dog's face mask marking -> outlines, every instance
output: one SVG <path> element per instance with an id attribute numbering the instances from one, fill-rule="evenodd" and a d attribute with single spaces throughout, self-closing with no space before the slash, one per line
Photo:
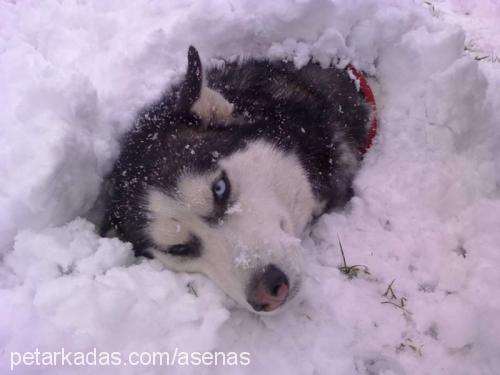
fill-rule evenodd
<path id="1" fill-rule="evenodd" d="M 216 169 L 206 174 L 185 174 L 180 176 L 176 191 L 167 193 L 157 189 L 151 189 L 147 200 L 151 221 L 149 234 L 155 243 L 153 254 L 169 268 L 176 271 L 201 272 L 213 280 L 233 298 L 246 307 L 258 311 L 273 311 L 295 295 L 300 285 L 301 255 L 298 237 L 307 223 L 314 208 L 315 200 L 306 176 L 295 157 L 285 155 L 264 142 L 249 144 L 247 149 L 220 160 Z"/>

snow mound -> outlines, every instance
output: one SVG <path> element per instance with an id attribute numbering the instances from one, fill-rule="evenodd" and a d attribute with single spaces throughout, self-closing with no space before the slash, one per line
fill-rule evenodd
<path id="1" fill-rule="evenodd" d="M 5 264 L 20 280 L 18 285 L 0 291 L 0 297 L 3 302 L 0 311 L 3 318 L 1 323 L 2 341 L 6 341 L 9 351 L 22 352 L 36 347 L 48 351 L 57 351 L 63 346 L 68 350 L 82 350 L 96 347 L 103 350 L 127 353 L 134 351 L 173 351 L 177 346 L 187 350 L 203 351 L 213 349 L 218 328 L 227 320 L 229 313 L 219 302 L 224 298 L 219 291 L 202 277 L 194 275 L 177 275 L 163 269 L 159 262 L 144 260 L 136 264 L 130 244 L 125 244 L 116 239 L 99 238 L 93 225 L 82 219 L 76 219 L 67 225 L 35 232 L 28 230 L 20 232 L 16 239 L 13 251 L 6 256 Z M 40 368 L 33 368 L 31 373 L 40 373 Z"/>
<path id="2" fill-rule="evenodd" d="M 0 116 L 0 260 L 0 368 L 7 373 L 12 352 L 73 350 L 129 353 L 135 351 L 221 351 L 250 352 L 252 361 L 246 366 L 175 367 L 72 367 L 70 373 L 151 374 L 196 372 L 210 373 L 369 374 L 495 374 L 500 366 L 500 273 L 500 170 L 498 166 L 500 143 L 500 73 L 494 59 L 477 61 L 464 50 L 471 39 L 460 27 L 444 24 L 442 18 L 463 24 L 482 37 L 478 23 L 500 12 L 498 1 L 490 0 L 482 7 L 469 1 L 431 2 L 432 7 L 408 0 L 306 1 L 159 1 L 89 1 L 0 2 L 0 97 L 4 108 Z M 324 215 L 303 240 L 307 268 L 302 295 L 281 315 L 261 318 L 238 309 L 204 276 L 171 273 L 154 260 L 134 259 L 130 245 L 114 239 L 100 238 L 85 216 L 96 200 L 100 184 L 119 152 L 119 139 L 130 127 L 137 110 L 178 79 L 184 71 L 186 50 L 189 44 L 197 46 L 204 60 L 215 64 L 220 57 L 246 56 L 289 57 L 300 67 L 312 57 L 322 64 L 354 65 L 370 74 L 377 98 L 380 130 L 355 183 L 356 195 L 345 210 Z M 18 366 L 15 373 L 66 374 L 69 368 L 44 366 Z M 351 271 L 349 277 L 338 270 L 343 263 L 341 246 Z M 471 12 L 478 21 L 463 22 L 456 12 Z"/>

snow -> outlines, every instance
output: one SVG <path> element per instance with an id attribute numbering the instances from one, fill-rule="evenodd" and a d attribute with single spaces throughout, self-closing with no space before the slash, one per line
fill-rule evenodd
<path id="1" fill-rule="evenodd" d="M 205 373 L 372 374 L 497 374 L 500 367 L 500 170 L 498 166 L 500 143 L 500 44 L 498 37 L 499 0 L 439 0 L 423 2 L 406 0 L 308 1 L 162 1 L 83 1 L 5 1 L 0 3 L 0 173 L 2 180 L 0 191 L 0 367 L 3 374 L 9 371 L 10 352 L 73 350 L 129 353 L 133 351 L 230 351 L 251 353 L 249 366 L 190 368 L 82 366 L 70 368 L 71 373 L 149 374 L 201 372 Z M 135 112 L 183 74 L 188 44 L 198 47 L 204 60 L 216 64 L 219 57 L 254 56 L 291 57 L 299 67 L 312 56 L 324 65 L 351 63 L 369 73 L 378 104 L 379 132 L 355 182 L 356 195 L 345 210 L 324 215 L 302 240 L 307 267 L 302 293 L 285 312 L 276 316 L 258 317 L 239 308 L 202 275 L 175 274 L 163 268 L 156 260 L 134 259 L 130 245 L 115 239 L 100 238 L 86 216 L 95 201 L 104 175 L 109 171 L 117 155 L 119 138 L 131 127 Z M 18 366 L 15 374 L 68 374 L 68 367 Z M 343 265 L 339 241 L 349 266 L 358 265 L 348 277 L 337 269 Z"/>

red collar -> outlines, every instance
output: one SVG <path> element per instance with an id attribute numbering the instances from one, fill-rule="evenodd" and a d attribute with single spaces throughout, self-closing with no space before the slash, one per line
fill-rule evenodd
<path id="1" fill-rule="evenodd" d="M 376 135 L 378 126 L 377 121 L 376 104 L 374 95 L 370 87 L 364 74 L 360 71 L 355 68 L 349 63 L 346 68 L 359 82 L 359 87 L 368 104 L 372 107 L 372 111 L 369 129 L 366 144 L 359 150 L 363 156 L 368 150 L 372 144 L 373 140 Z"/>

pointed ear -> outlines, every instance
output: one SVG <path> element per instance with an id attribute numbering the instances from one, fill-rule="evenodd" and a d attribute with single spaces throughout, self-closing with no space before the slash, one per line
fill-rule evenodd
<path id="1" fill-rule="evenodd" d="M 181 87 L 179 95 L 179 107 L 188 112 L 195 102 L 200 98 L 203 78 L 202 73 L 202 65 L 198 51 L 191 45 L 188 50 L 188 64 L 185 79 Z"/>

